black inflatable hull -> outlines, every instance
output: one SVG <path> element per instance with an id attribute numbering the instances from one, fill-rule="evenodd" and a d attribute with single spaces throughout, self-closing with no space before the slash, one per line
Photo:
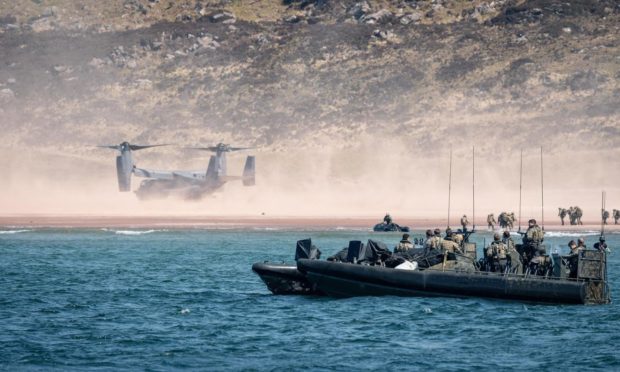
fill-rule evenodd
<path id="1" fill-rule="evenodd" d="M 464 297 L 483 297 L 534 302 L 577 304 L 586 304 L 586 283 L 574 281 L 515 276 L 504 276 L 492 273 L 443 272 L 436 270 L 399 270 L 375 266 L 370 266 L 312 260 L 298 260 L 298 270 L 305 274 L 309 282 L 322 292 L 330 296 L 339 297 L 392 295 L 399 296 L 441 296 Z"/>
<path id="2" fill-rule="evenodd" d="M 397 224 L 392 224 L 388 225 L 384 223 L 379 223 L 374 226 L 373 229 L 374 232 L 410 232 L 410 228 L 407 226 L 401 226 Z"/>
<path id="3" fill-rule="evenodd" d="M 278 295 L 292 294 L 301 295 L 316 295 L 321 294 L 307 279 L 305 275 L 298 271 L 296 264 L 273 263 L 264 262 L 262 263 L 256 263 L 252 266 L 252 270 L 261 278 L 271 292 Z"/>

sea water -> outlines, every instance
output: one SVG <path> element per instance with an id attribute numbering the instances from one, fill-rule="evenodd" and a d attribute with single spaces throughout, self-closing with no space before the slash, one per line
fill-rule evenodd
<path id="1" fill-rule="evenodd" d="M 620 369 L 620 352 L 617 345 L 620 335 L 620 234 L 606 234 L 611 251 L 608 268 L 613 304 L 598 306 L 537 304 L 477 298 L 438 298 L 364 297 L 341 299 L 307 296 L 274 296 L 251 270 L 252 263 L 266 260 L 292 262 L 296 240 L 311 237 L 325 257 L 336 252 L 353 239 L 378 239 L 393 247 L 401 236 L 396 233 L 376 234 L 366 230 L 299 231 L 248 229 L 244 230 L 70 229 L 5 229 L 0 230 L 0 369 L 5 370 L 165 370 L 186 368 L 208 370 L 461 370 L 484 369 L 549 370 Z M 583 236 L 590 247 L 598 240 L 598 232 L 562 232 L 547 232 L 548 249 L 567 253 L 567 241 Z M 472 239 L 480 246 L 491 241 L 491 232 L 475 233 Z"/>

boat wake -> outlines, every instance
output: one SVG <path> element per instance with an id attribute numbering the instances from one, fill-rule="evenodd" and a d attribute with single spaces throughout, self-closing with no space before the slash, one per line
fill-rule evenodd
<path id="1" fill-rule="evenodd" d="M 546 231 L 545 233 L 545 237 L 572 237 L 591 236 L 595 236 L 600 235 L 600 231 L 594 231 L 591 230 L 587 231 Z"/>
<path id="2" fill-rule="evenodd" d="M 103 228 L 105 229 L 101 229 L 102 231 L 111 232 L 112 232 L 117 235 L 132 235 L 130 236 L 138 235 L 142 235 L 149 234 L 157 232 L 163 232 L 167 230 L 157 230 L 153 229 L 149 230 L 114 230 Z"/>
<path id="3" fill-rule="evenodd" d="M 5 231 L 0 231 L 0 235 L 3 234 L 15 234 L 27 232 L 31 231 L 33 230 L 3 230 Z"/>

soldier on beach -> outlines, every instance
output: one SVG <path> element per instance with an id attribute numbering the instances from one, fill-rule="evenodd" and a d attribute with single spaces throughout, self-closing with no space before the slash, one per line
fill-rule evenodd
<path id="1" fill-rule="evenodd" d="M 610 214 L 608 210 L 602 209 L 602 221 L 604 225 L 607 225 L 607 221 L 610 216 Z"/>
<path id="2" fill-rule="evenodd" d="M 468 219 L 466 215 L 463 215 L 463 216 L 460 221 L 461 225 L 462 225 L 462 229 L 463 233 L 467 232 L 467 226 L 469 223 Z"/>
<path id="3" fill-rule="evenodd" d="M 487 220 L 488 228 L 492 230 L 494 230 L 497 222 L 496 221 L 493 213 L 492 213 L 487 216 Z"/>

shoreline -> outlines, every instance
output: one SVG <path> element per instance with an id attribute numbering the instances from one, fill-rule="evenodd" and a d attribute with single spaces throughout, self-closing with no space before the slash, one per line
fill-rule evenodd
<path id="1" fill-rule="evenodd" d="M 21 227 L 28 228 L 163 228 L 172 229 L 201 228 L 317 228 L 338 228 L 342 229 L 351 228 L 366 228 L 371 229 L 376 224 L 381 222 L 381 218 L 356 217 L 337 217 L 265 216 L 221 216 L 217 217 L 207 216 L 62 216 L 41 215 L 37 216 L 0 216 L 0 229 Z M 404 226 L 408 226 L 413 230 L 422 230 L 439 227 L 443 229 L 446 225 L 445 219 L 431 218 L 401 218 L 394 222 Z M 546 230 L 567 231 L 598 231 L 601 227 L 600 223 L 584 222 L 584 225 L 561 225 L 559 221 L 545 224 Z M 477 221 L 476 231 L 488 231 L 485 221 Z M 605 226 L 605 231 L 620 231 L 620 225 L 615 225 L 613 223 Z M 454 229 L 460 227 L 456 221 L 450 225 Z M 522 222 L 522 229 L 527 229 L 527 222 Z M 513 230 L 518 229 L 516 224 Z"/>

